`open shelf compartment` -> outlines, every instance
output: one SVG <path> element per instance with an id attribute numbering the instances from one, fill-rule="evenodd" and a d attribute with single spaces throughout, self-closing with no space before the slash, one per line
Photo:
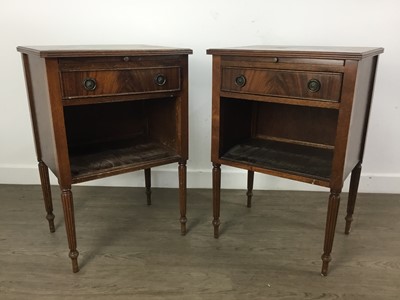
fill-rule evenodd
<path id="1" fill-rule="evenodd" d="M 71 173 L 73 182 L 79 182 L 102 177 L 179 161 L 181 149 L 178 144 L 177 119 L 177 98 L 159 98 L 161 99 L 127 101 L 123 102 L 107 103 L 64 107 L 64 111 Z"/>
<path id="2" fill-rule="evenodd" d="M 285 178 L 284 174 L 290 174 L 325 182 L 329 182 L 331 177 L 338 113 L 336 109 L 254 101 L 221 97 L 220 104 L 220 116 L 219 157 L 224 163 L 245 168 L 251 166 L 259 169 L 279 171 Z"/>

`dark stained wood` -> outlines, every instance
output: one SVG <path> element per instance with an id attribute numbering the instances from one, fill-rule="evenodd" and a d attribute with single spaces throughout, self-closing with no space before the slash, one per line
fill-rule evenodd
<path id="1" fill-rule="evenodd" d="M 343 177 L 346 178 L 358 163 L 363 161 L 364 150 L 368 125 L 374 85 L 376 69 L 378 61 L 378 57 L 376 56 L 359 62 L 357 72 L 357 83 L 354 96 L 351 122 L 351 126 L 349 129 L 349 139 L 347 149 L 346 159 L 343 173 Z"/>
<path id="2" fill-rule="evenodd" d="M 213 99 L 220 99 L 221 74 L 221 56 L 213 56 L 212 59 L 212 111 L 211 115 L 212 119 L 211 142 L 211 159 L 213 162 L 218 160 L 218 159 L 221 154 L 220 146 L 220 142 L 224 137 L 220 135 L 220 126 L 222 126 L 223 122 L 219 123 L 221 116 L 221 109 L 220 102 Z"/>
<path id="3" fill-rule="evenodd" d="M 144 168 L 145 178 L 145 185 L 146 191 L 147 205 L 151 205 L 151 170 L 150 168 L 146 168 L 145 170 Z"/>
<path id="4" fill-rule="evenodd" d="M 46 219 L 48 220 L 50 232 L 55 232 L 54 219 L 55 217 L 53 213 L 53 208 L 51 190 L 48 168 L 42 161 L 39 161 L 38 166 L 39 171 L 42 190 L 45 207 L 46 213 L 47 211 Z"/>
<path id="5" fill-rule="evenodd" d="M 353 169 L 350 195 L 349 199 L 346 232 L 349 230 L 356 197 L 360 170 L 354 168 L 362 162 L 378 55 L 383 52 L 383 48 L 342 47 L 250 46 L 246 47 L 219 49 L 210 49 L 206 52 L 213 55 L 213 68 L 212 149 L 211 159 L 214 166 L 213 172 L 220 175 L 215 167 L 223 164 L 248 170 L 248 174 L 257 172 L 305 182 L 331 188 L 328 210 L 324 248 L 322 274 L 327 275 L 333 243 L 339 200 L 344 181 Z M 311 80 L 318 80 L 320 87 L 314 90 L 309 85 Z M 214 203 L 219 203 L 219 186 L 215 184 L 218 192 L 214 192 Z M 219 204 L 218 205 L 218 226 L 219 224 Z"/>
<path id="6" fill-rule="evenodd" d="M 278 70 L 285 69 L 295 71 L 306 71 L 319 72 L 338 73 L 342 73 L 344 69 L 345 60 L 325 59 L 296 58 L 287 57 L 255 56 L 231 56 L 227 55 L 222 57 L 222 64 L 226 67 L 230 67 L 235 68 L 239 67 L 244 68 L 258 68 L 274 70 Z"/>
<path id="7" fill-rule="evenodd" d="M 34 135 L 37 158 L 38 161 L 43 161 L 52 172 L 57 175 L 59 174 L 59 168 L 56 155 L 55 129 L 53 125 L 52 110 L 48 92 L 48 83 L 42 79 L 46 77 L 46 70 L 45 63 L 37 57 L 29 57 L 25 54 L 22 54 L 27 91 Z"/>
<path id="8" fill-rule="evenodd" d="M 220 164 L 213 163 L 212 177 L 213 179 L 212 183 L 213 195 L 213 219 L 212 223 L 214 228 L 214 238 L 218 238 L 219 236 L 220 216 L 220 204 L 221 182 L 221 171 Z"/>
<path id="9" fill-rule="evenodd" d="M 186 214 L 187 190 L 186 192 L 187 180 L 187 172 L 186 161 L 180 161 L 178 165 L 179 188 L 179 193 L 180 213 L 181 235 L 186 235 L 187 230 L 186 225 L 187 221 Z"/>
<path id="10" fill-rule="evenodd" d="M 345 218 L 346 222 L 345 229 L 345 234 L 350 234 L 351 224 L 353 220 L 353 215 L 357 196 L 359 183 L 361 174 L 362 167 L 361 162 L 356 165 L 351 174 L 349 191 L 347 207 L 347 213 Z"/>
<path id="11" fill-rule="evenodd" d="M 147 118 L 146 123 L 146 129 L 149 137 L 170 148 L 183 159 L 187 159 L 187 148 L 183 144 L 188 140 L 187 133 L 182 132 L 187 128 L 188 124 L 184 123 L 187 118 L 185 112 L 182 107 L 186 102 L 179 97 L 173 98 L 166 101 L 167 99 L 152 100 L 145 101 L 144 112 Z"/>
<path id="12" fill-rule="evenodd" d="M 77 106 L 64 107 L 64 117 L 66 125 L 66 130 L 69 152 L 75 152 L 82 148 L 88 147 L 97 148 L 99 144 L 103 144 L 107 143 L 111 144 L 123 140 L 131 140 L 141 136 L 147 136 L 148 118 L 146 111 L 147 101 L 128 101 L 124 102 Z M 174 105 L 172 102 L 170 105 Z"/>
<path id="13" fill-rule="evenodd" d="M 22 53 L 33 55 L 37 55 L 43 58 L 52 57 L 65 57 L 69 58 L 74 57 L 96 57 L 119 56 L 153 56 L 162 55 L 166 56 L 171 55 L 185 55 L 192 54 L 192 50 L 184 48 L 172 48 L 159 46 L 145 45 L 50 45 L 48 46 L 21 46 L 17 47 L 17 50 Z"/>
<path id="14" fill-rule="evenodd" d="M 79 272 L 78 258 L 71 184 L 144 169 L 147 199 L 150 205 L 150 168 L 179 161 L 179 184 L 181 191 L 179 199 L 181 216 L 181 233 L 186 232 L 186 161 L 188 157 L 188 55 L 193 51 L 186 49 L 137 45 L 109 46 L 55 46 L 21 47 L 17 48 L 22 54 L 36 148 L 45 204 L 50 231 L 54 231 L 51 196 L 47 167 L 56 175 L 62 192 L 62 201 L 73 272 Z M 95 83 L 93 90 L 85 89 L 83 84 L 86 79 L 91 80 Z"/>
<path id="15" fill-rule="evenodd" d="M 176 127 L 176 147 L 177 151 L 181 157 L 182 161 L 187 161 L 189 157 L 189 121 L 188 117 L 189 113 L 189 107 L 188 103 L 189 95 L 189 89 L 188 58 L 184 59 L 181 59 L 180 63 L 181 69 L 181 90 L 179 94 L 176 99 L 175 121 Z"/>
<path id="16" fill-rule="evenodd" d="M 55 57 L 50 59 L 42 60 L 45 65 L 46 69 L 45 77 L 37 78 L 37 80 L 45 82 L 47 77 L 48 99 L 45 99 L 50 102 L 52 125 L 54 132 L 55 153 L 53 153 L 57 160 L 59 184 L 63 186 L 69 186 L 72 180 L 68 151 L 68 144 L 66 136 L 66 125 L 64 121 L 64 112 L 61 99 L 61 85 L 58 67 L 58 61 Z M 39 118 L 40 112 L 41 111 L 37 112 Z"/>
<path id="17" fill-rule="evenodd" d="M 287 140 L 295 143 L 324 148 L 334 149 L 336 133 L 336 127 L 338 115 L 338 111 L 333 109 L 326 109 L 314 107 L 291 105 L 286 105 L 271 103 L 257 103 L 256 127 L 254 137 L 277 140 Z M 327 124 L 321 127 L 320 124 Z"/>
<path id="18" fill-rule="evenodd" d="M 328 271 L 328 267 L 331 260 L 331 253 L 333 245 L 334 236 L 336 225 L 340 201 L 340 191 L 335 191 L 331 190 L 328 203 L 328 207 L 325 232 L 324 251 L 321 257 L 323 263 L 321 273 L 322 276 L 327 276 Z"/>
<path id="19" fill-rule="evenodd" d="M 150 68 L 169 68 L 173 67 L 175 68 L 181 66 L 182 62 L 181 55 L 176 54 L 174 55 L 168 55 L 132 56 L 133 55 L 121 56 L 105 56 L 83 57 L 71 57 L 59 58 L 59 67 L 61 72 L 71 72 L 78 71 L 82 72 L 87 71 L 116 70 L 124 70 Z"/>
<path id="20" fill-rule="evenodd" d="M 224 91 L 221 91 L 220 96 L 226 98 L 246 100 L 256 100 L 260 102 L 276 103 L 301 106 L 308 107 L 314 107 L 334 109 L 339 109 L 340 104 L 336 102 L 326 101 L 318 101 L 306 99 L 302 99 L 283 97 L 275 97 L 264 95 L 247 94 Z"/>
<path id="21" fill-rule="evenodd" d="M 72 269 L 74 273 L 79 271 L 78 261 L 77 261 L 79 254 L 77 250 L 77 245 L 75 227 L 75 222 L 74 209 L 72 192 L 70 187 L 62 187 L 61 195 L 61 199 L 63 206 L 65 225 L 67 235 L 69 250 L 70 248 L 69 256 L 72 262 Z"/>
<path id="22" fill-rule="evenodd" d="M 81 71 L 63 72 L 61 73 L 63 85 L 63 99 L 83 98 L 87 98 L 103 96 L 113 96 L 120 95 L 139 94 L 151 92 L 172 92 L 180 90 L 180 67 L 170 67 L 168 68 L 127 69 L 117 70 L 112 69 L 108 70 L 88 71 Z M 92 90 L 85 89 L 83 82 L 87 79 L 95 80 L 97 86 Z M 156 83 L 157 76 L 165 76 L 165 83 L 161 84 Z"/>
<path id="23" fill-rule="evenodd" d="M 260 69 L 225 67 L 222 70 L 222 83 L 221 90 L 224 91 L 262 95 L 308 99 L 314 99 L 338 102 L 340 100 L 340 96 L 342 77 L 340 73 L 321 73 L 305 71 L 293 71 L 266 69 Z M 311 80 L 317 80 L 321 83 L 321 87 L 318 91 L 313 92 L 308 89 L 308 82 Z M 239 86 L 234 80 L 240 76 L 244 76 L 246 82 L 243 86 Z M 287 89 L 287 86 L 292 86 L 292 89 Z"/>
<path id="24" fill-rule="evenodd" d="M 138 138 L 131 141 L 114 142 L 105 144 L 97 144 L 94 146 L 81 149 L 70 152 L 71 169 L 71 173 L 74 181 L 80 181 L 80 179 L 97 173 L 115 171 L 121 168 L 126 169 L 130 167 L 135 168 L 136 164 L 144 165 L 148 162 L 151 163 L 160 160 L 175 161 L 179 159 L 179 156 L 169 148 L 155 141 L 150 140 L 146 138 Z"/>
<path id="25" fill-rule="evenodd" d="M 360 60 L 370 56 L 375 56 L 381 54 L 385 50 L 382 48 L 368 47 L 346 47 L 324 46 L 281 46 L 259 45 L 254 46 L 249 46 L 219 49 L 208 49 L 207 54 L 227 56 L 236 56 L 267 57 L 274 62 L 278 62 L 281 57 L 290 58 L 321 59 L 331 59 L 335 61 L 345 59 Z M 275 61 L 277 57 L 278 61 Z"/>
<path id="26" fill-rule="evenodd" d="M 252 131 L 255 125 L 252 118 L 254 109 L 251 101 L 242 101 L 234 99 L 222 99 L 220 103 L 220 126 L 221 130 L 224 134 L 220 136 L 219 141 L 217 141 L 217 146 L 219 149 L 218 158 L 235 145 L 244 140 L 249 139 L 252 135 Z"/>
<path id="27" fill-rule="evenodd" d="M 149 94 L 130 94 L 114 96 L 110 95 L 106 96 L 91 97 L 81 98 L 77 98 L 62 100 L 64 107 L 69 106 L 82 106 L 90 104 L 99 104 L 114 103 L 132 101 L 148 100 L 153 99 L 155 100 L 172 98 L 176 97 L 176 93 L 166 92 L 156 92 Z"/>
<path id="28" fill-rule="evenodd" d="M 247 175 L 247 194 L 246 192 L 247 198 L 247 207 L 249 207 L 250 208 L 252 203 L 253 189 L 254 175 L 254 171 L 252 171 L 248 170 Z"/>
<path id="29" fill-rule="evenodd" d="M 317 148 L 306 146 L 261 139 L 250 139 L 237 144 L 221 156 L 221 160 L 230 160 L 241 164 L 258 166 L 266 169 L 282 171 L 316 179 L 329 180 L 332 167 L 331 163 L 332 161 L 333 151 L 329 149 Z"/>

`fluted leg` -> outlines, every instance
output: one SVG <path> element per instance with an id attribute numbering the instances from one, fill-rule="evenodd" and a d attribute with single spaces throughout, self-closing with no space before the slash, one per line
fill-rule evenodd
<path id="1" fill-rule="evenodd" d="M 350 185 L 347 208 L 347 214 L 345 218 L 346 222 L 345 230 L 345 234 L 349 234 L 351 228 L 351 224 L 353 220 L 353 216 L 358 189 L 361 172 L 362 167 L 360 163 L 355 166 L 351 174 Z"/>
<path id="2" fill-rule="evenodd" d="M 252 203 L 253 189 L 254 175 L 254 171 L 250 171 L 249 169 L 247 179 L 247 191 L 246 196 L 247 194 L 247 207 L 249 207 L 250 208 Z"/>
<path id="3" fill-rule="evenodd" d="M 179 162 L 178 170 L 179 178 L 179 193 L 180 213 L 181 235 L 185 235 L 186 233 L 186 225 L 187 221 L 186 214 L 186 203 L 187 193 L 186 188 L 187 184 L 186 179 L 186 161 L 182 161 L 184 162 Z"/>
<path id="4" fill-rule="evenodd" d="M 340 201 L 340 191 L 335 191 L 331 190 L 331 193 L 329 199 L 327 215 L 325 234 L 324 248 L 324 252 L 321 257 L 323 262 L 322 266 L 321 275 L 325 276 L 327 275 L 329 262 L 331 261 L 331 254 L 335 232 L 336 225 L 338 212 Z"/>
<path id="5" fill-rule="evenodd" d="M 151 169 L 149 168 L 144 170 L 145 176 L 145 183 L 146 191 L 147 201 L 147 205 L 151 205 Z"/>
<path id="6" fill-rule="evenodd" d="M 45 208 L 47 213 L 46 218 L 48 220 L 50 232 L 55 232 L 54 219 L 55 217 L 53 213 L 52 197 L 51 192 L 51 188 L 49 179 L 49 175 L 48 168 L 44 162 L 43 161 L 39 161 L 38 166 L 40 177 L 43 196 L 44 200 Z"/>
<path id="7" fill-rule="evenodd" d="M 72 193 L 70 187 L 62 189 L 61 198 L 63 207 L 65 223 L 66 230 L 69 248 L 70 249 L 69 256 L 72 261 L 72 268 L 74 273 L 79 271 L 78 261 L 77 260 L 79 253 L 76 248 L 77 248 L 74 215 L 74 210 Z"/>
<path id="8" fill-rule="evenodd" d="M 221 173 L 220 164 L 213 163 L 213 172 L 212 170 L 213 175 L 213 219 L 212 223 L 214 227 L 214 237 L 217 238 L 219 237 L 220 215 L 220 200 L 221 178 Z"/>

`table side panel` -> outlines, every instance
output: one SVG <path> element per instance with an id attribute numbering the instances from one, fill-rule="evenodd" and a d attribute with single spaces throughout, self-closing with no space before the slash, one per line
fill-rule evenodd
<path id="1" fill-rule="evenodd" d="M 378 58 L 378 56 L 373 56 L 359 62 L 359 66 L 357 72 L 357 79 L 355 88 L 355 92 L 350 123 L 349 134 L 343 178 L 345 179 L 351 172 L 358 162 L 362 162 L 363 158 L 369 116 L 373 93 L 373 89 Z"/>
<path id="2" fill-rule="evenodd" d="M 59 176 L 59 170 L 56 147 L 55 136 L 53 125 L 53 118 L 47 78 L 45 60 L 33 55 L 22 54 L 29 100 L 31 115 L 38 160 L 42 160 L 56 176 Z"/>

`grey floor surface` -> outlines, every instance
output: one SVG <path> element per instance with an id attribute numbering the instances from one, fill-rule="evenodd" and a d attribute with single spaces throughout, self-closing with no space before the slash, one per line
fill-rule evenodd
<path id="1" fill-rule="evenodd" d="M 400 195 L 374 194 L 360 194 L 358 198 L 353 229 L 349 236 L 344 235 L 344 218 L 347 199 L 343 193 L 329 275 L 321 278 L 320 271 L 328 193 L 312 192 L 255 191 L 253 205 L 250 209 L 245 207 L 245 190 L 223 190 L 221 208 L 221 235 L 218 240 L 212 237 L 212 190 L 188 189 L 188 235 L 180 236 L 177 189 L 152 189 L 153 205 L 147 207 L 144 188 L 73 187 L 80 267 L 81 272 L 72 274 L 58 188 L 54 186 L 53 191 L 56 233 L 49 233 L 39 186 L 0 185 L 0 299 L 87 299 L 337 299 L 400 299 Z"/>

